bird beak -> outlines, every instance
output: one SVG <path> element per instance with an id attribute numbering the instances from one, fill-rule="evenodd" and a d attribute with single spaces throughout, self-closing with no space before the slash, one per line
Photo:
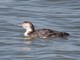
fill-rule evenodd
<path id="1" fill-rule="evenodd" d="M 20 23 L 16 26 L 22 26 L 22 23 Z"/>

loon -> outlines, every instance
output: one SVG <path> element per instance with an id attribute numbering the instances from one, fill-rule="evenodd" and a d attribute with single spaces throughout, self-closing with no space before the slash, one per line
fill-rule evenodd
<path id="1" fill-rule="evenodd" d="M 27 21 L 23 21 L 25 22 L 20 23 L 20 27 L 21 25 L 25 30 L 26 28 L 26 33 L 25 31 L 24 36 L 28 37 L 37 38 L 35 37 L 44 38 L 49 38 L 60 37 L 69 36 L 69 34 L 65 32 L 61 32 L 49 29 L 43 28 L 44 29 L 39 29 L 35 30 L 34 26 L 31 22 Z"/>

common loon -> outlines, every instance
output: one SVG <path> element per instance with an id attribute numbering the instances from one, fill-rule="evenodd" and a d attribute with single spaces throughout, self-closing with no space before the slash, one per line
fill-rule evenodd
<path id="1" fill-rule="evenodd" d="M 21 26 L 26 29 L 26 33 L 25 31 L 24 36 L 28 37 L 37 38 L 35 37 L 44 38 L 49 38 L 60 37 L 69 36 L 69 34 L 65 32 L 53 31 L 55 30 L 48 29 L 44 29 L 46 28 L 35 30 L 34 26 L 31 22 L 27 21 L 23 21 L 25 22 L 20 23 L 20 27 Z"/>

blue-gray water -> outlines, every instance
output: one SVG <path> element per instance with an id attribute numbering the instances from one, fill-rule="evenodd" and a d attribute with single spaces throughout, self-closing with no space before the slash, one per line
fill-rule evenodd
<path id="1" fill-rule="evenodd" d="M 80 60 L 80 0 L 0 0 L 0 60 Z M 23 35 L 23 34 L 25 30 L 21 27 L 17 26 L 17 24 L 25 20 L 27 21 L 31 21 L 35 26 L 36 29 L 41 28 L 49 28 L 54 30 L 67 32 L 70 33 L 71 36 L 66 39 L 61 38 L 51 39 L 38 39 L 26 40 Z"/>

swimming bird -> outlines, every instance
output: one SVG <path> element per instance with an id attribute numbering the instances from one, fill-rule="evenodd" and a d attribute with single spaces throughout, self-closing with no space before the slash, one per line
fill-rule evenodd
<path id="1" fill-rule="evenodd" d="M 44 38 L 49 38 L 60 37 L 69 36 L 69 33 L 56 31 L 51 29 L 41 28 L 43 29 L 38 29 L 36 30 L 34 26 L 31 22 L 27 21 L 25 21 L 19 24 L 22 26 L 25 30 L 26 28 L 25 34 L 24 32 L 24 36 L 28 37 L 37 38 L 35 37 Z"/>

